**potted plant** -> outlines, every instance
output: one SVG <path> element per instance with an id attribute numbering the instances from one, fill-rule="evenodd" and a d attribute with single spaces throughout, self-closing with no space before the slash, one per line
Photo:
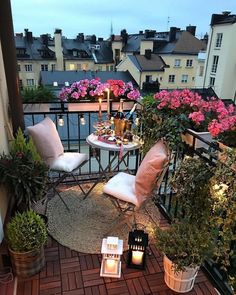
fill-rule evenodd
<path id="1" fill-rule="evenodd" d="M 176 113 L 170 110 L 170 112 L 160 111 L 158 108 L 158 102 L 153 96 L 149 95 L 143 98 L 142 103 L 142 109 L 140 113 L 140 124 L 141 128 L 142 136 L 144 143 L 143 148 L 144 154 L 153 146 L 156 141 L 161 138 L 165 138 L 169 145 L 170 149 L 174 150 L 183 148 L 183 144 L 182 140 L 181 135 L 186 129 L 186 128 L 190 126 L 188 118 L 185 114 L 180 112 Z"/>
<path id="2" fill-rule="evenodd" d="M 212 215 L 213 201 L 211 197 L 211 185 L 210 180 L 213 174 L 214 170 L 205 162 L 199 158 L 185 157 L 179 166 L 174 176 L 171 181 L 171 185 L 174 190 L 174 197 L 177 204 L 178 202 L 178 209 L 175 215 L 175 219 L 168 229 L 163 231 L 158 228 L 156 232 L 157 246 L 164 255 L 165 283 L 176 292 L 187 292 L 192 289 L 197 272 L 203 260 L 210 257 L 214 248 L 214 240 L 215 234 L 209 225 L 211 221 Z"/>
<path id="3" fill-rule="evenodd" d="M 164 278 L 165 282 L 169 288 L 176 292 L 184 293 L 189 291 L 193 288 L 195 279 L 197 275 L 200 266 L 204 259 L 211 257 L 213 249 L 213 241 L 212 234 L 208 231 L 206 227 L 199 228 L 199 226 L 195 224 L 191 224 L 184 222 L 170 224 L 170 227 L 164 230 L 157 228 L 156 233 L 156 243 L 158 248 L 164 255 L 164 272 L 165 270 Z"/>
<path id="4" fill-rule="evenodd" d="M 57 98 L 54 92 L 49 88 L 43 86 L 40 86 L 36 87 L 30 87 L 24 88 L 22 92 L 21 93 L 24 109 L 25 112 L 49 112 L 49 103 L 57 100 Z"/>
<path id="5" fill-rule="evenodd" d="M 203 138 L 208 141 L 211 141 L 221 133 L 231 128 L 236 123 L 235 109 L 233 105 L 226 106 L 223 101 L 214 97 L 211 97 L 204 99 L 195 92 L 186 89 L 181 91 L 177 90 L 171 91 L 162 91 L 154 95 L 154 99 L 156 100 L 156 107 L 159 113 L 165 120 L 169 120 L 169 118 L 174 118 L 174 119 L 184 123 L 187 131 L 188 128 L 193 135 L 187 133 L 181 137 L 188 144 L 192 146 L 194 143 L 194 148 L 207 147 L 207 145 L 197 139 L 193 143 L 193 136 L 198 136 Z"/>
<path id="6" fill-rule="evenodd" d="M 32 202 L 40 200 L 45 194 L 48 177 L 48 168 L 41 159 L 31 139 L 27 142 L 21 130 L 19 129 L 16 137 L 11 144 L 10 149 L 9 155 L 3 154 L 0 155 L 0 183 L 4 185 L 7 189 L 10 195 L 15 211 L 25 211 L 31 207 Z"/>
<path id="7" fill-rule="evenodd" d="M 8 244 L 12 265 L 15 274 L 21 277 L 26 277 L 31 276 L 39 272 L 43 267 L 45 263 L 44 249 L 43 246 L 47 239 L 47 230 L 43 220 L 37 213 L 31 210 L 21 213 L 17 213 L 10 221 L 6 226 L 6 240 Z"/>

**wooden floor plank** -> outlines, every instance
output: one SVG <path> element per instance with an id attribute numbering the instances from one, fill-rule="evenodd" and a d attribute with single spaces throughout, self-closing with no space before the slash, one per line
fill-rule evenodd
<path id="1" fill-rule="evenodd" d="M 168 288 L 164 282 L 163 263 L 163 257 L 153 243 L 148 247 L 151 255 L 147 255 L 147 264 L 145 270 L 129 269 L 125 264 L 127 253 L 122 257 L 122 271 L 121 278 L 106 278 L 100 277 L 101 254 L 89 254 L 73 251 L 61 245 L 51 238 L 49 238 L 47 245 L 45 249 L 46 265 L 39 274 L 27 279 L 19 279 L 17 291 L 17 295 L 175 295 L 178 294 Z M 187 295 L 218 295 L 213 286 L 201 269 L 196 279 L 194 289 Z M 1 292 L 0 295 L 10 295 L 6 287 L 0 287 Z M 161 221 L 166 225 L 165 220 Z"/>

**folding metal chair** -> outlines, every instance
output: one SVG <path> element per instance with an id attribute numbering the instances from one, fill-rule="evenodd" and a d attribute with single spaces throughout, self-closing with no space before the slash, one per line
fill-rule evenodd
<path id="1" fill-rule="evenodd" d="M 147 211 L 145 207 L 151 196 L 154 189 L 159 189 L 169 165 L 170 158 L 168 148 L 164 142 L 160 140 L 149 151 L 144 158 L 138 170 L 136 175 L 120 172 L 109 180 L 103 189 L 104 194 L 109 197 L 112 202 L 118 211 L 119 214 L 117 218 L 113 223 L 114 225 L 106 235 L 111 233 L 125 223 L 132 228 L 132 218 L 134 219 L 133 223 L 136 223 L 135 218 L 135 214 L 143 208 Z"/>
<path id="2" fill-rule="evenodd" d="M 86 164 L 89 158 L 87 154 L 76 152 L 65 152 L 55 125 L 52 120 L 47 116 L 43 121 L 33 126 L 27 127 L 27 131 L 32 138 L 37 150 L 41 157 L 46 163 L 49 167 L 50 184 L 48 190 L 53 189 L 54 192 L 57 193 L 60 198 L 65 205 L 68 210 L 69 209 L 66 203 L 61 196 L 59 191 L 57 189 L 58 185 L 64 181 L 67 177 L 71 177 L 80 188 L 83 194 L 85 193 L 81 185 L 75 175 L 79 172 L 80 168 L 85 164 Z M 59 175 L 54 182 L 53 173 L 57 173 Z"/>

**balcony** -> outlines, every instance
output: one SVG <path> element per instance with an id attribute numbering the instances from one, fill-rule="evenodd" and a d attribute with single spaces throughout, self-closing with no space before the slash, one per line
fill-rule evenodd
<path id="1" fill-rule="evenodd" d="M 60 244 L 50 236 L 48 242 L 45 248 L 46 258 L 46 264 L 44 269 L 38 274 L 28 279 L 18 279 L 17 295 L 61 294 L 65 295 L 78 294 L 176 294 L 167 287 L 164 282 L 164 275 L 162 257 L 153 240 L 150 243 L 145 270 L 126 269 L 126 252 L 122 257 L 122 275 L 120 279 L 103 278 L 99 276 L 101 261 L 101 254 L 92 254 L 79 252 L 72 250 Z M 81 174 L 81 180 L 85 186 L 97 178 L 100 172 L 99 168 L 95 163 L 91 149 L 86 143 L 86 138 L 93 130 L 93 122 L 97 120 L 98 116 L 97 111 L 69 112 L 66 105 L 55 104 L 51 104 L 50 111 L 46 113 L 42 112 L 24 114 L 26 127 L 42 120 L 45 116 L 49 116 L 56 124 L 65 149 L 71 151 L 79 150 L 90 154 L 90 159 L 88 164 Z M 212 261 L 206 261 L 198 275 L 193 289 L 190 294 L 219 294 L 217 290 L 220 290 L 221 294 L 232 294 L 228 286 L 224 281 Z M 160 200 L 157 204 L 160 212 L 160 226 L 164 228 L 167 227 L 170 221 L 175 215 L 178 210 L 173 193 L 169 186 L 169 180 L 175 171 L 184 154 L 176 153 L 173 158 L 173 162 L 169 171 L 163 182 L 159 192 Z M 215 152 L 216 146 L 209 146 L 209 148 L 195 150 L 188 147 L 184 152 L 189 152 L 202 158 L 214 166 L 216 162 Z M 130 170 L 135 172 L 139 165 L 140 155 L 137 153 L 130 156 L 128 161 Z M 101 155 L 103 162 L 108 162 L 111 156 L 109 152 Z M 64 122 L 64 126 L 58 126 L 59 115 L 63 115 Z M 86 121 L 86 125 L 81 125 L 80 120 L 82 113 Z M 61 188 L 62 190 L 72 185 L 72 182 L 68 181 Z M 208 146 L 209 142 L 203 140 Z M 124 167 L 119 167 L 120 172 Z M 103 115 L 105 119 L 105 111 Z"/>

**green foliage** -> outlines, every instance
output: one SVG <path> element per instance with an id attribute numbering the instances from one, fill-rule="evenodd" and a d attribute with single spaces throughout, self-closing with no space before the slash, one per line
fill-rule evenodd
<path id="1" fill-rule="evenodd" d="M 21 94 L 22 96 L 23 103 L 38 102 L 51 102 L 57 100 L 57 98 L 53 91 L 49 88 L 42 86 L 38 86 L 40 87 L 30 88 L 24 88 Z"/>
<path id="2" fill-rule="evenodd" d="M 217 240 L 217 245 L 215 253 L 215 260 L 220 264 L 221 268 L 225 272 L 230 283 L 236 285 L 236 165 L 235 167 L 236 159 L 236 153 L 231 149 L 226 149 L 225 154 L 224 163 L 219 161 L 216 168 L 215 175 L 211 179 L 211 192 L 214 203 L 213 212 L 211 222 L 211 226 L 216 229 L 219 237 Z"/>
<path id="3" fill-rule="evenodd" d="M 6 226 L 6 238 L 10 248 L 14 251 L 21 252 L 25 252 L 39 248 L 46 242 L 47 238 L 47 231 L 46 226 L 42 218 L 36 213 L 32 210 L 30 210 L 25 212 L 16 214 Z"/>
<path id="4" fill-rule="evenodd" d="M 175 272 L 184 271 L 186 267 L 193 267 L 200 266 L 204 259 L 212 255 L 213 243 L 212 235 L 208 232 L 205 227 L 205 231 L 200 231 L 197 225 L 193 225 L 185 222 L 175 223 L 171 224 L 169 228 L 162 230 L 159 228 L 157 228 L 156 233 L 156 242 L 158 249 L 166 255 L 175 265 Z"/>
<path id="5" fill-rule="evenodd" d="M 177 201 L 179 206 L 179 210 L 177 213 L 177 219 L 184 219 L 190 223 L 197 223 L 201 225 L 208 224 L 210 219 L 212 204 L 212 200 L 210 196 L 210 179 L 213 174 L 213 169 L 203 160 L 199 158 L 185 157 L 178 168 L 171 182 L 172 186 L 176 192 L 175 197 Z"/>
<path id="6" fill-rule="evenodd" d="M 157 109 L 157 102 L 151 95 L 144 97 L 143 102 L 143 107 L 140 118 L 143 138 L 144 140 L 144 153 L 146 153 L 150 148 L 158 139 L 163 138 L 168 142 L 170 148 L 173 150 L 181 149 L 184 146 L 182 140 L 181 135 L 186 129 L 190 127 L 189 120 L 185 114 L 177 113 L 167 113 L 163 110 Z"/>
<path id="7" fill-rule="evenodd" d="M 232 130 L 229 130 L 224 132 L 219 135 L 217 139 L 224 144 L 230 147 L 235 148 L 236 148 L 236 129 Z"/>
<path id="8" fill-rule="evenodd" d="M 48 177 L 48 168 L 42 161 L 33 144 L 31 139 L 28 143 L 25 139 L 21 130 L 19 130 L 14 141 L 11 144 L 10 155 L 0 154 L 0 183 L 6 186 L 10 195 L 14 200 L 15 205 L 17 210 L 22 211 L 26 210 L 30 208 L 33 201 L 37 201 L 41 199 L 44 195 Z"/>

